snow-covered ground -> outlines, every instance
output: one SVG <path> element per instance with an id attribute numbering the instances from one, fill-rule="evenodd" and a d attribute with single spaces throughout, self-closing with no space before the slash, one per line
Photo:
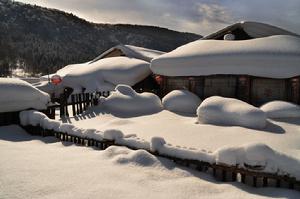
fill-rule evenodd
<path id="1" fill-rule="evenodd" d="M 111 147 L 103 151 L 95 150 L 91 148 L 75 146 L 68 143 L 57 142 L 52 138 L 43 138 L 30 136 L 17 126 L 0 127 L 0 198 L 73 198 L 156 198 L 257 198 L 300 198 L 300 193 L 296 191 L 286 189 L 262 188 L 254 188 L 238 183 L 221 183 L 216 181 L 208 174 L 197 172 L 184 168 L 178 167 L 169 161 L 162 158 L 157 158 L 142 150 L 134 151 L 119 147 Z M 165 116 L 172 115 L 170 112 L 162 112 Z M 189 120 L 187 116 L 180 119 L 185 119 Z"/>
<path id="2" fill-rule="evenodd" d="M 228 146 L 238 146 L 250 143 L 263 143 L 268 145 L 274 149 L 300 159 L 300 122 L 299 118 L 289 118 L 274 120 L 268 119 L 266 128 L 258 130 L 235 126 L 221 126 L 197 123 L 197 116 L 192 114 L 178 114 L 166 110 L 150 115 L 143 115 L 135 117 L 129 117 L 125 114 L 114 115 L 107 111 L 102 107 L 98 107 L 92 109 L 84 114 L 76 117 L 72 117 L 64 120 L 64 122 L 72 123 L 74 125 L 81 128 L 94 128 L 101 131 L 109 129 L 119 129 L 126 135 L 135 134 L 140 138 L 150 141 L 152 137 L 163 137 L 169 144 L 176 145 L 214 151 L 221 147 Z"/>

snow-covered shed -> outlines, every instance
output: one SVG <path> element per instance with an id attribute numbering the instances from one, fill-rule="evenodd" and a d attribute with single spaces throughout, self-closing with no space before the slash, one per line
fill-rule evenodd
<path id="1" fill-rule="evenodd" d="M 151 68 L 161 86 L 162 95 L 164 95 L 172 90 L 181 89 L 187 89 L 195 93 L 203 99 L 210 96 L 217 95 L 228 97 L 234 97 L 248 102 L 257 105 L 273 100 L 285 100 L 300 103 L 299 93 L 300 89 L 299 83 L 300 81 L 300 37 L 296 35 L 289 35 L 278 35 L 242 40 L 213 40 L 208 39 L 195 41 L 180 47 L 172 51 L 152 60 L 151 64 Z"/>
<path id="2" fill-rule="evenodd" d="M 138 59 L 143 60 L 147 62 L 150 62 L 152 59 L 157 57 L 165 53 L 165 52 L 160 51 L 146 48 L 134 46 L 132 45 L 124 45 L 120 44 L 111 48 L 104 52 L 100 55 L 91 61 L 91 63 L 99 60 L 104 58 L 113 57 L 126 56 L 126 57 Z"/>

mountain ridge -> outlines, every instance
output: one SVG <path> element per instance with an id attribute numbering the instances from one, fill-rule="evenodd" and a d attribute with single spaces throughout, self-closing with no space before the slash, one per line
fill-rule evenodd
<path id="1" fill-rule="evenodd" d="M 105 24 L 89 22 L 84 19 L 78 17 L 71 13 L 67 13 L 56 9 L 42 7 L 9 0 L 0 0 L 0 68 L 13 67 L 17 66 L 25 68 L 25 70 L 35 73 L 44 73 L 53 72 L 67 64 L 84 62 L 92 59 L 106 50 L 118 44 L 128 44 L 163 51 L 170 51 L 180 46 L 201 38 L 201 36 L 196 34 L 179 32 L 160 27 L 143 25 L 121 24 Z"/>

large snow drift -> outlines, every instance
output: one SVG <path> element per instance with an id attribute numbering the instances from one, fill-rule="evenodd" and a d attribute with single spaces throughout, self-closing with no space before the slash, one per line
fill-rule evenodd
<path id="1" fill-rule="evenodd" d="M 266 124 L 266 114 L 261 110 L 251 105 L 239 100 L 231 98 L 226 98 L 217 96 L 213 96 L 206 99 L 201 103 L 197 110 L 198 120 L 201 123 L 214 124 L 218 125 L 239 126 L 257 129 L 265 128 Z"/>
<path id="2" fill-rule="evenodd" d="M 35 88 L 30 84 L 24 81 L 19 79 L 9 78 L 0 78 L 0 112 L 10 112 L 23 110 L 31 108 L 41 110 L 43 110 L 47 108 L 47 104 L 51 101 L 49 95 Z"/>
<path id="3" fill-rule="evenodd" d="M 287 118 L 300 117 L 300 106 L 297 105 L 289 102 L 281 101 L 271 101 L 273 102 L 269 102 L 261 106 L 260 109 L 264 111 L 267 115 L 268 118 Z"/>
<path id="4" fill-rule="evenodd" d="M 152 73 L 149 67 L 149 63 L 144 61 L 132 58 L 122 57 L 114 57 L 110 58 L 102 59 L 93 63 L 80 65 L 81 67 L 77 65 L 72 66 L 68 66 L 58 71 L 57 74 L 63 77 L 62 85 L 66 87 L 70 87 L 76 90 L 81 90 L 86 87 L 87 91 L 109 91 L 113 90 L 116 85 L 120 84 L 124 84 L 132 86 L 145 78 Z"/>
<path id="5" fill-rule="evenodd" d="M 295 36 L 285 35 L 277 35 L 268 37 L 249 40 L 239 41 L 209 40 L 199 40 L 180 47 L 172 51 L 152 60 L 151 65 L 151 70 L 156 74 L 168 76 L 199 76 L 221 74 L 240 74 L 274 78 L 287 78 L 300 75 L 300 38 Z"/>
<path id="6" fill-rule="evenodd" d="M 187 90 L 174 90 L 169 93 L 162 99 L 162 103 L 164 107 L 164 109 L 174 112 L 191 113 L 196 113 L 196 109 L 197 109 L 201 102 L 201 100 L 198 96 L 193 93 L 192 93 Z"/>
<path id="7" fill-rule="evenodd" d="M 154 95 L 155 94 L 145 92 L 140 94 L 135 92 L 130 86 L 124 85 L 118 85 L 115 90 L 108 98 L 104 99 L 104 103 L 103 101 L 104 106 L 112 112 L 115 113 L 127 114 L 132 115 L 141 115 L 154 113 L 162 110 L 161 100 L 160 100 L 158 96 Z"/>

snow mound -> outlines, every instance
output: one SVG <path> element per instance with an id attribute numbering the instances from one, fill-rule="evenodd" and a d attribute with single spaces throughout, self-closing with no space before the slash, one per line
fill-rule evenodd
<path id="1" fill-rule="evenodd" d="M 268 118 L 287 118 L 300 117 L 300 106 L 289 102 L 281 101 L 271 101 L 273 102 L 269 102 L 261 106 L 260 109 L 264 111 L 267 115 Z"/>
<path id="2" fill-rule="evenodd" d="M 140 94 L 135 92 L 132 88 L 126 85 L 118 85 L 115 92 L 113 92 L 108 98 L 107 97 L 103 103 L 105 107 L 106 108 L 110 111 L 114 113 L 126 114 L 131 115 L 137 115 L 152 114 L 158 112 L 162 110 L 162 107 L 161 102 L 158 96 L 154 95 L 155 94 L 145 92 Z"/>
<path id="3" fill-rule="evenodd" d="M 159 161 L 155 156 L 144 150 L 138 149 L 140 150 L 131 150 L 127 148 L 123 147 L 113 146 L 108 147 L 103 153 L 104 156 L 111 159 L 114 162 L 118 164 L 132 164 L 144 167 L 153 166 L 159 164 Z"/>
<path id="4" fill-rule="evenodd" d="M 198 121 L 201 123 L 220 125 L 232 126 L 240 126 L 249 128 L 260 129 L 265 127 L 267 122 L 266 118 L 266 114 L 261 110 L 247 103 L 236 99 L 231 98 L 227 98 L 215 96 L 205 99 L 197 109 Z"/>
<path id="5" fill-rule="evenodd" d="M 57 74 L 63 77 L 62 81 L 62 85 L 66 87 L 70 87 L 76 90 L 82 90 L 82 88 L 86 88 L 87 91 L 110 91 L 114 89 L 116 85 L 120 84 L 124 84 L 132 86 L 144 79 L 151 74 L 149 63 L 144 61 L 132 58 L 122 57 L 114 57 L 110 58 L 103 59 L 89 64 L 79 65 L 83 67 L 76 66 L 76 70 L 73 71 L 74 67 L 68 66 L 64 69 L 58 70 Z"/>
<path id="6" fill-rule="evenodd" d="M 32 108 L 35 109 L 42 110 L 47 109 L 47 105 L 50 101 L 50 96 L 46 93 L 35 88 L 30 84 L 22 80 L 13 78 L 0 78 L 0 89 L 1 93 L 0 98 L 0 112 L 10 112 L 24 110 Z"/>
<path id="7" fill-rule="evenodd" d="M 281 175 L 290 175 L 299 179 L 300 175 L 300 164 L 299 160 L 293 158 L 286 155 L 273 150 L 273 149 L 266 145 L 261 143 L 254 143 L 236 147 L 224 147 L 219 149 L 214 152 L 217 164 L 222 164 L 241 167 L 242 168 L 246 168 L 252 170 L 260 170 L 266 172 L 275 173 Z"/>
<path id="8" fill-rule="evenodd" d="M 198 96 L 191 92 L 187 90 L 174 90 L 167 94 L 162 100 L 162 102 L 164 109 L 174 112 L 192 113 L 196 113 L 196 110 L 199 105 L 200 105 L 201 101 L 201 100 Z"/>

